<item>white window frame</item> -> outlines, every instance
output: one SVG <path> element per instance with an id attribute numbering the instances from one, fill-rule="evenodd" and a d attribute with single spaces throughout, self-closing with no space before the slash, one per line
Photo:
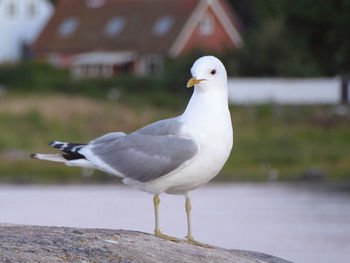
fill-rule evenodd
<path id="1" fill-rule="evenodd" d="M 86 6 L 90 8 L 99 8 L 103 6 L 105 4 L 106 0 L 86 0 Z"/>
<path id="2" fill-rule="evenodd" d="M 205 36 L 213 34 L 214 30 L 214 19 L 212 15 L 208 13 L 205 13 L 202 17 L 199 22 L 199 34 L 201 35 L 205 35 Z"/>
<path id="3" fill-rule="evenodd" d="M 15 2 L 14 1 L 11 1 L 7 2 L 5 7 L 6 12 L 6 16 L 10 18 L 14 18 L 16 15 L 17 10 L 17 6 Z"/>
<path id="4" fill-rule="evenodd" d="M 164 35 L 169 32 L 174 23 L 174 18 L 171 16 L 165 15 L 160 17 L 159 17 L 153 27 L 153 33 L 158 36 L 160 36 Z"/>
<path id="5" fill-rule="evenodd" d="M 122 32 L 124 28 L 126 23 L 126 19 L 124 17 L 120 16 L 115 16 L 108 20 L 107 24 L 105 26 L 104 31 L 105 35 L 109 37 L 113 37 L 118 35 Z"/>
<path id="6" fill-rule="evenodd" d="M 145 74 L 150 75 L 155 75 L 161 73 L 163 70 L 163 57 L 159 55 L 153 54 L 154 55 L 149 55 L 145 56 L 144 61 L 145 70 Z"/>
<path id="7" fill-rule="evenodd" d="M 38 6 L 36 2 L 32 1 L 28 4 L 28 15 L 30 18 L 34 18 L 37 15 L 38 11 Z"/>
<path id="8" fill-rule="evenodd" d="M 78 26 L 79 22 L 78 18 L 74 17 L 67 17 L 62 21 L 57 30 L 57 32 L 58 36 L 63 37 L 68 37 L 73 34 L 76 30 Z"/>

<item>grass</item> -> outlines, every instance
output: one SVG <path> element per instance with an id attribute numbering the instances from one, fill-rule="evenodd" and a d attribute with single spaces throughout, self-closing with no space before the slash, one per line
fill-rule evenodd
<path id="1" fill-rule="evenodd" d="M 181 109 L 153 106 L 146 104 L 128 105 L 122 100 L 113 101 L 100 98 L 96 99 L 79 96 L 69 96 L 54 94 L 29 94 L 24 96 L 16 94 L 0 98 L 0 182 L 15 183 L 51 183 L 112 182 L 118 181 L 115 177 L 107 176 L 100 172 L 96 172 L 90 177 L 85 176 L 86 171 L 79 168 L 71 168 L 60 164 L 31 160 L 28 155 L 33 152 L 56 152 L 46 145 L 52 140 L 59 140 L 77 142 L 85 142 L 110 131 L 122 131 L 129 132 L 153 121 L 174 116 L 180 113 Z M 304 171 L 312 168 L 316 168 L 328 175 L 328 180 L 341 180 L 350 178 L 350 123 L 348 118 L 332 114 L 332 107 L 320 106 L 295 106 L 291 107 L 285 106 L 264 105 L 255 107 L 231 107 L 234 130 L 234 147 L 231 155 L 226 165 L 217 180 L 252 181 L 281 180 L 297 180 Z"/>
<path id="2" fill-rule="evenodd" d="M 348 119 L 339 118 L 328 113 L 330 108 L 324 107 L 280 107 L 269 114 L 264 114 L 265 108 L 257 109 L 253 114 L 241 109 L 233 109 L 233 118 L 236 122 L 235 131 L 235 145 L 226 171 L 234 179 L 250 180 L 252 178 L 256 180 L 265 180 L 277 176 L 283 180 L 297 179 L 302 172 L 311 168 L 318 169 L 329 175 L 329 179 L 345 179 L 350 176 L 350 136 L 349 132 L 350 124 Z M 262 107 L 273 108 L 266 105 Z"/>
<path id="3" fill-rule="evenodd" d="M 10 95 L 0 101 L 0 182 L 34 182 L 39 183 L 62 182 L 74 182 L 85 181 L 80 168 L 70 168 L 60 164 L 36 161 L 29 158 L 30 153 L 37 152 L 56 152 L 48 147 L 48 143 L 53 140 L 59 140 L 77 142 L 85 142 L 105 133 L 117 130 L 129 132 L 138 128 L 148 123 L 172 115 L 168 111 L 147 106 L 130 108 L 115 102 L 107 100 L 95 100 L 90 98 L 59 95 L 28 95 L 24 96 Z M 98 173 L 89 181 L 114 180 L 114 177 L 101 176 L 102 173 Z"/>

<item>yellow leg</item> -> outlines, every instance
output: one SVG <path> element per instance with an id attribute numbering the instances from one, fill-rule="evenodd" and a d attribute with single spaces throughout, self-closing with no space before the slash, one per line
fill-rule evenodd
<path id="1" fill-rule="evenodd" d="M 191 223 L 190 214 L 191 208 L 190 199 L 188 195 L 187 194 L 185 204 L 185 208 L 187 216 L 187 223 L 188 229 L 186 239 L 189 241 L 194 241 L 194 239 L 192 235 L 191 228 Z"/>
<path id="2" fill-rule="evenodd" d="M 190 214 L 191 208 L 190 199 L 189 195 L 186 195 L 185 207 L 187 216 L 187 222 L 188 230 L 186 238 L 189 243 L 200 246 L 208 248 L 212 248 L 212 246 L 202 243 L 199 242 L 195 240 L 194 239 L 192 235 L 191 228 L 191 223 Z"/>
<path id="3" fill-rule="evenodd" d="M 154 202 L 155 220 L 155 228 L 154 232 L 155 236 L 163 238 L 171 241 L 178 242 L 180 241 L 177 238 L 166 235 L 162 233 L 161 232 L 159 226 L 159 212 L 158 214 L 160 200 L 159 197 L 158 193 L 157 195 L 154 195 L 153 202 Z"/>
<path id="4" fill-rule="evenodd" d="M 154 195 L 153 201 L 154 203 L 155 219 L 155 231 L 154 229 L 155 235 L 156 235 L 160 233 L 159 224 L 159 216 L 158 212 L 160 200 L 159 197 L 159 195 Z"/>

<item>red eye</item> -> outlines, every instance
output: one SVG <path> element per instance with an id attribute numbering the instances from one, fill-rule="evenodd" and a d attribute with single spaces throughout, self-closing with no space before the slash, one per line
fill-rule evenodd
<path id="1" fill-rule="evenodd" d="M 211 72 L 212 75 L 216 74 L 216 70 L 214 68 Z"/>

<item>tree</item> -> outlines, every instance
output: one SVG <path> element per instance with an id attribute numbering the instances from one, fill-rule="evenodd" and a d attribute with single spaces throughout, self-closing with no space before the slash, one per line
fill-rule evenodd
<path id="1" fill-rule="evenodd" d="M 244 47 L 228 56 L 229 63 L 231 66 L 232 74 L 254 76 L 261 76 L 265 75 L 274 76 L 315 76 L 324 75 L 331 76 L 348 73 L 350 69 L 350 35 L 347 28 L 350 23 L 350 0 L 334 0 L 330 1 L 308 0 L 295 0 L 291 1 L 285 0 L 250 0 L 246 6 L 250 8 L 250 12 L 246 11 L 242 14 L 250 13 L 255 18 L 248 21 L 255 21 L 248 25 L 243 32 L 244 38 Z M 241 8 L 237 4 L 240 0 L 229 0 L 233 7 Z"/>
<path id="2" fill-rule="evenodd" d="M 350 23 L 350 0 L 336 0 L 328 1 L 308 0 L 295 0 L 293 1 L 286 1 L 285 10 L 287 29 L 290 36 L 290 40 L 300 49 L 302 49 L 309 53 L 311 57 L 317 64 L 323 74 L 328 75 L 334 75 L 348 73 L 350 72 L 350 36 L 348 27 Z"/>
<path id="3" fill-rule="evenodd" d="M 48 0 L 54 5 L 56 5 L 58 0 Z"/>

